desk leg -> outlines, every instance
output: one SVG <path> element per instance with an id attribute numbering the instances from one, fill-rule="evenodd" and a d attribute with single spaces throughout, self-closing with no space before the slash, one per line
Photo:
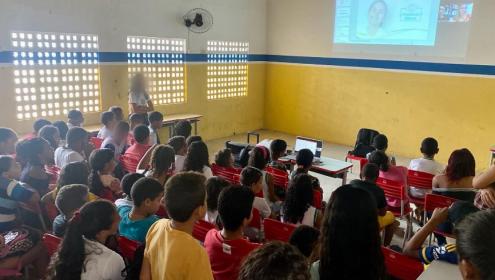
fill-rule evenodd
<path id="1" fill-rule="evenodd" d="M 194 123 L 195 135 L 198 135 L 197 129 L 198 121 L 195 121 Z"/>
<path id="2" fill-rule="evenodd" d="M 347 181 L 347 176 L 348 170 L 345 170 L 343 174 L 342 175 L 342 185 L 346 185 Z"/>
<path id="3" fill-rule="evenodd" d="M 173 130 L 173 126 L 169 125 L 168 127 L 169 131 L 169 139 L 172 138 Z"/>

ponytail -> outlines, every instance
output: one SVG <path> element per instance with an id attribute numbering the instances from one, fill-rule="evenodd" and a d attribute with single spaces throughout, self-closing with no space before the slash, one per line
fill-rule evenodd
<path id="1" fill-rule="evenodd" d="M 85 239 L 96 241 L 96 237 L 102 230 L 109 230 L 112 226 L 116 212 L 115 206 L 110 202 L 106 200 L 97 200 L 86 204 L 81 208 L 79 214 L 77 211 L 69 222 L 65 235 L 58 252 L 52 259 L 49 270 L 49 275 L 47 279 L 56 280 L 81 280 L 81 274 L 85 269 L 85 257 L 86 259 Z"/>
<path id="2" fill-rule="evenodd" d="M 94 169 L 92 169 L 88 179 L 89 179 L 89 188 L 92 193 L 98 196 L 101 196 L 103 191 L 104 191 L 104 186 L 100 178 L 98 171 Z"/>
<path id="3" fill-rule="evenodd" d="M 105 167 L 107 163 L 114 160 L 114 152 L 109 149 L 101 149 L 97 150 L 94 150 L 91 154 L 89 158 L 90 168 L 91 168 L 91 172 L 89 176 L 89 187 L 91 192 L 99 196 L 101 196 L 104 190 L 104 186 L 100 178 L 99 172 L 101 172 Z"/>

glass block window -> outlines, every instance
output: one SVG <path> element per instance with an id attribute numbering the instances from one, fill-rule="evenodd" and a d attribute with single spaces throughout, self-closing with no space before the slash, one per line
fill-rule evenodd
<path id="1" fill-rule="evenodd" d="M 99 78 L 98 45 L 98 36 L 87 34 L 36 32 L 11 32 L 11 40 L 13 55 L 15 92 L 17 120 L 26 120 L 45 117 L 66 115 L 69 110 L 78 109 L 84 113 L 101 111 Z"/>
<path id="2" fill-rule="evenodd" d="M 185 65 L 186 39 L 161 38 L 137 36 L 127 36 L 128 63 L 128 71 L 129 79 L 137 73 L 142 73 L 148 78 L 148 88 L 149 94 L 154 103 L 159 105 L 185 103 L 186 99 Z"/>
<path id="3" fill-rule="evenodd" d="M 207 58 L 208 62 L 207 71 L 207 98 L 210 100 L 228 98 L 232 97 L 247 96 L 248 88 L 248 64 L 249 42 L 220 41 L 207 41 Z"/>

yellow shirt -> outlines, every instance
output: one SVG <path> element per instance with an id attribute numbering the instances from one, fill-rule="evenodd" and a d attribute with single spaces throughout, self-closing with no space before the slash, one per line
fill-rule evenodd
<path id="1" fill-rule="evenodd" d="M 210 263 L 205 249 L 190 235 L 182 231 L 176 230 L 171 227 L 171 220 L 165 219 L 161 219 L 151 226 L 146 237 L 146 246 L 144 256 L 149 262 L 151 266 L 151 275 L 153 280 L 209 280 L 213 279 Z"/>

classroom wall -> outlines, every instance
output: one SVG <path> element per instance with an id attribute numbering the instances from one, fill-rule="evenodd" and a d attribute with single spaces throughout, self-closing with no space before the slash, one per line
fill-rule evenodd
<path id="1" fill-rule="evenodd" d="M 206 40 L 217 40 L 249 41 L 251 54 L 262 54 L 266 52 L 266 0 L 183 0 L 179 1 L 175 0 L 83 0 L 3 0 L 0 12 L 0 52 L 10 51 L 10 31 L 72 32 L 76 33 L 97 34 L 99 38 L 100 52 L 126 52 L 126 39 L 127 35 L 142 36 L 182 38 L 187 39 L 188 53 L 195 54 L 206 53 Z M 265 64 L 254 62 L 249 64 L 249 91 L 247 97 L 208 101 L 206 97 L 206 60 L 187 64 L 187 104 L 157 106 L 158 110 L 166 114 L 184 113 L 203 114 L 204 118 L 199 125 L 199 133 L 207 139 L 222 137 L 263 127 L 263 111 L 265 80 Z M 127 93 L 128 87 L 127 62 L 109 62 L 100 63 L 101 104 L 104 110 L 112 105 L 120 105 L 127 110 Z M 30 131 L 31 121 L 17 121 L 15 117 L 14 92 L 12 65 L 3 62 L 0 66 L 0 83 L 2 87 L 0 109 L 3 113 L 0 122 L 0 126 L 10 126 L 22 133 Z M 182 23 L 182 16 L 191 9 L 200 7 L 208 10 L 214 15 L 214 27 L 205 34 L 190 33 Z M 99 114 L 90 114 L 86 119 L 86 126 L 99 123 Z"/>
<path id="2" fill-rule="evenodd" d="M 445 163 L 453 149 L 468 147 L 475 155 L 479 168 L 486 168 L 488 161 L 488 148 L 495 143 L 492 132 L 493 106 L 495 99 L 495 79 L 491 76 L 385 69 L 379 66 L 365 67 L 361 59 L 385 59 L 381 57 L 372 57 L 361 54 L 345 58 L 357 58 L 344 67 L 333 65 L 325 65 L 325 59 L 337 57 L 332 53 L 333 29 L 333 0 L 268 0 L 268 54 L 273 55 L 285 55 L 284 59 L 273 56 L 266 69 L 265 128 L 280 131 L 319 138 L 332 142 L 353 146 L 359 128 L 367 127 L 376 129 L 388 136 L 390 153 L 408 157 L 418 157 L 420 141 L 427 136 L 436 137 L 440 143 L 439 159 Z M 432 62 L 495 65 L 495 55 L 488 46 L 495 45 L 495 38 L 489 34 L 495 20 L 489 13 L 495 8 L 495 3 L 491 1 L 477 1 L 466 57 L 452 61 L 441 58 Z M 395 60 L 415 61 L 415 58 L 399 57 Z M 322 57 L 308 62 L 303 62 L 306 57 Z M 452 67 L 442 64 L 441 66 L 450 71 Z M 401 67 L 405 64 L 395 63 Z"/>

